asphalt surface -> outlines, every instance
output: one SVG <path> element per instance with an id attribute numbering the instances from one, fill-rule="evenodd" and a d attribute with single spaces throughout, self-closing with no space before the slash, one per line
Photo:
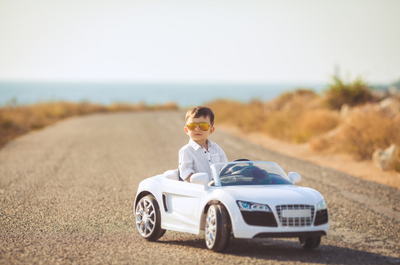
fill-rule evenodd
<path id="1" fill-rule="evenodd" d="M 177 167 L 179 149 L 189 141 L 183 130 L 184 122 L 182 112 L 144 112 L 140 113 L 102 114 L 69 119 L 19 138 L 0 150 L 0 264 L 35 264 L 79 263 L 102 264 L 106 263 L 129 264 L 217 264 L 221 263 L 240 264 L 400 264 L 400 190 L 366 181 L 326 168 L 279 154 L 218 131 L 218 124 L 216 131 L 210 138 L 222 147 L 230 160 L 245 158 L 278 162 L 286 172 L 295 171 L 302 175 L 301 185 L 317 189 L 326 199 L 332 224 L 331 233 L 322 239 L 321 246 L 311 251 L 302 250 L 297 239 L 269 239 L 243 240 L 233 239 L 225 253 L 214 253 L 206 249 L 202 234 L 196 235 L 168 231 L 158 242 L 147 242 L 140 237 L 136 230 L 132 209 L 137 187 L 141 180 Z"/>

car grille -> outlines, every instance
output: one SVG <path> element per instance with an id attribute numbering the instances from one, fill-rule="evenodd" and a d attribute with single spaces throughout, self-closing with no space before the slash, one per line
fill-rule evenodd
<path id="1" fill-rule="evenodd" d="M 290 226 L 288 227 L 295 226 L 311 226 L 314 216 L 314 206 L 310 205 L 295 204 L 293 205 L 280 205 L 276 206 L 276 209 L 280 223 L 283 226 Z M 305 209 L 310 209 L 311 213 L 311 217 L 288 217 L 286 218 L 282 216 L 282 211 L 285 210 L 307 210 Z"/>
<path id="2" fill-rule="evenodd" d="M 272 227 L 276 227 L 278 226 L 275 218 L 273 213 L 271 212 L 255 212 L 241 211 L 244 220 L 248 225 L 261 226 Z"/>
<path id="3" fill-rule="evenodd" d="M 320 210 L 316 212 L 316 216 L 315 218 L 314 225 L 316 226 L 324 224 L 328 222 L 328 212 L 325 208 L 325 210 Z"/>

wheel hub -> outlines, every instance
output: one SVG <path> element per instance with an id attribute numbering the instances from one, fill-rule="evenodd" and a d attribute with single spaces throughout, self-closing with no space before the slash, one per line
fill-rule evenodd
<path id="1" fill-rule="evenodd" d="M 206 243 L 208 248 L 212 248 L 215 242 L 216 234 L 216 222 L 215 209 L 211 207 L 210 207 L 207 214 L 205 232 L 206 233 L 205 235 Z"/>
<path id="2" fill-rule="evenodd" d="M 146 237 L 150 236 L 152 233 L 154 229 L 155 225 L 155 210 L 154 206 L 151 202 L 151 201 L 146 198 L 142 198 L 139 202 L 136 208 L 136 223 L 137 229 L 139 232 L 141 236 Z"/>

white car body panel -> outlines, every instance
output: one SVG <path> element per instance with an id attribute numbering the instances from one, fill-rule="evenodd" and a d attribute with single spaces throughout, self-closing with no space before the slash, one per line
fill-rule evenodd
<path id="1" fill-rule="evenodd" d="M 204 191 L 204 186 L 193 184 L 187 182 L 165 179 L 162 185 L 162 193 L 166 198 L 166 206 L 168 210 L 162 214 L 162 222 L 161 227 L 164 229 L 198 234 L 200 229 L 199 228 L 199 209 L 201 196 Z"/>
<path id="2" fill-rule="evenodd" d="M 327 223 L 320 225 L 314 226 L 314 220 L 311 225 L 303 226 L 283 226 L 279 220 L 276 206 L 281 205 L 313 205 L 316 213 L 317 202 L 318 203 L 325 198 L 316 190 L 309 188 L 300 187 L 293 185 L 263 185 L 231 186 L 207 186 L 179 181 L 177 179 L 177 170 L 171 170 L 159 175 L 143 180 L 139 185 L 135 201 L 135 208 L 139 197 L 143 196 L 142 192 L 147 193 L 151 193 L 156 199 L 159 205 L 161 216 L 161 229 L 198 234 L 204 229 L 204 225 L 205 215 L 204 210 L 207 204 L 213 201 L 223 204 L 229 213 L 233 233 L 236 238 L 253 238 L 258 235 L 264 233 L 316 232 L 320 231 L 328 235 L 330 227 L 329 218 Z M 273 227 L 250 225 L 245 222 L 240 209 L 237 203 L 237 200 L 268 205 L 273 213 L 278 225 L 277 227 Z M 302 215 L 306 215 L 308 210 L 301 210 L 296 213 L 288 210 L 285 214 L 292 216 L 297 214 Z M 215 180 L 215 172 L 213 174 Z"/>

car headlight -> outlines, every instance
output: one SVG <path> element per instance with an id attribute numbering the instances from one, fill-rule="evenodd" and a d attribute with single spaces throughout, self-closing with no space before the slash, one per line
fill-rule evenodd
<path id="1" fill-rule="evenodd" d="M 255 203 L 243 201 L 237 201 L 237 203 L 241 211 L 258 211 L 271 212 L 271 210 L 268 205 Z"/>
<path id="2" fill-rule="evenodd" d="M 317 211 L 322 210 L 326 210 L 327 208 L 326 204 L 324 199 L 322 200 L 321 201 L 317 203 L 316 208 L 318 209 L 316 209 Z"/>

